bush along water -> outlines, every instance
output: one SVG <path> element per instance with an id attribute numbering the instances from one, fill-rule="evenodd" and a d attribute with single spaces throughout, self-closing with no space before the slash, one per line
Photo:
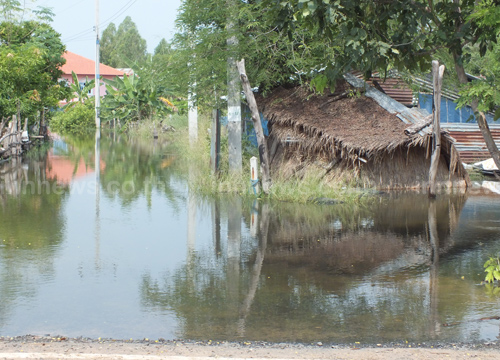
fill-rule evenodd
<path id="1" fill-rule="evenodd" d="M 83 102 L 76 102 L 65 108 L 56 112 L 55 113 L 50 121 L 49 125 L 52 132 L 61 133 L 78 133 L 87 132 L 91 129 L 95 129 L 95 110 L 94 102 L 90 100 Z"/>

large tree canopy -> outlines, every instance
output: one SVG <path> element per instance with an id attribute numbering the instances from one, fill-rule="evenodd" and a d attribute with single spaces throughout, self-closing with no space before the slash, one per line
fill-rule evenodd
<path id="1" fill-rule="evenodd" d="M 103 33 L 101 39 L 101 58 L 103 63 L 116 68 L 133 67 L 146 59 L 147 55 L 147 42 L 141 37 L 135 24 L 128 15 L 116 30 L 114 23 L 110 23 Z"/>
<path id="2" fill-rule="evenodd" d="M 397 69 L 404 73 L 422 73 L 430 70 L 431 60 L 446 55 L 451 61 L 448 70 L 464 88 L 461 98 L 472 106 L 491 153 L 498 153 L 485 122 L 482 112 L 500 104 L 494 85 L 488 86 L 483 80 L 471 86 L 465 71 L 473 53 L 481 59 L 493 48 L 497 39 L 500 20 L 499 0 L 418 0 L 407 1 L 387 0 L 253 0 L 237 2 L 238 11 L 236 19 L 232 18 L 225 0 L 184 0 L 178 20 L 179 33 L 175 44 L 185 55 L 185 62 L 191 65 L 182 70 L 190 75 L 189 82 L 196 83 L 196 91 L 199 101 L 219 98 L 216 94 L 226 94 L 225 88 L 228 29 L 228 24 L 236 23 L 238 41 L 238 55 L 247 59 L 248 74 L 253 84 L 262 90 L 284 83 L 307 81 L 320 92 L 333 85 L 346 71 L 357 70 L 369 75 L 375 70 L 384 72 L 390 69 Z"/>
<path id="3" fill-rule="evenodd" d="M 237 40 L 230 52 L 237 57 L 247 59 L 247 73 L 253 85 L 264 91 L 280 84 L 296 83 L 310 78 L 313 70 L 317 63 L 333 56 L 335 47 L 331 39 L 313 37 L 305 27 L 284 28 L 278 18 L 279 12 L 276 14 L 268 9 L 262 1 L 235 2 L 230 5 L 223 0 L 184 0 L 180 8 L 180 13 L 177 20 L 178 32 L 174 38 L 173 47 L 178 53 L 179 62 L 175 64 L 179 80 L 196 85 L 196 98 L 199 104 L 209 104 L 220 103 L 227 92 L 227 61 L 228 55 L 227 38 L 235 36 Z M 227 11 L 231 7 L 235 7 L 236 11 Z"/>

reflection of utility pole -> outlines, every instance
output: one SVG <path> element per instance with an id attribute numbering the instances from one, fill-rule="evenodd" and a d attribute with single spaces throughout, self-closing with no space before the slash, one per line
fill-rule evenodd
<path id="1" fill-rule="evenodd" d="M 251 306 L 254 300 L 260 277 L 263 263 L 267 246 L 267 242 L 269 229 L 270 217 L 268 204 L 264 204 L 261 209 L 260 226 L 260 240 L 255 262 L 252 272 L 249 289 L 248 293 L 243 302 L 240 311 L 240 316 L 238 324 L 238 335 L 242 338 L 245 334 L 245 325 L 246 319 L 250 311 Z"/>
<path id="2" fill-rule="evenodd" d="M 439 264 L 439 238 L 437 226 L 437 216 L 436 201 L 431 199 L 429 206 L 428 216 L 429 236 L 431 248 L 431 264 L 429 274 L 429 284 L 430 324 L 430 334 L 435 338 L 440 332 L 440 327 L 438 307 L 439 299 L 439 282 L 438 278 Z"/>
<path id="3" fill-rule="evenodd" d="M 98 270 L 100 267 L 100 134 L 100 129 L 98 128 L 95 135 L 95 208 L 95 265 Z"/>
<path id="4" fill-rule="evenodd" d="M 188 275 L 187 273 L 188 281 L 191 282 L 194 277 L 194 273 L 193 269 L 194 265 L 195 243 L 196 237 L 196 206 L 197 208 L 196 199 L 193 190 L 189 188 L 188 199 L 187 228 L 187 267 Z M 194 174 L 194 170 L 191 166 L 189 169 L 189 175 L 190 181 Z"/>
<path id="5" fill-rule="evenodd" d="M 241 198 L 237 197 L 230 202 L 230 210 L 228 216 L 228 230 L 227 253 L 227 274 L 228 296 L 228 306 L 237 305 L 239 296 L 240 255 L 241 241 L 241 229 L 242 207 Z"/>

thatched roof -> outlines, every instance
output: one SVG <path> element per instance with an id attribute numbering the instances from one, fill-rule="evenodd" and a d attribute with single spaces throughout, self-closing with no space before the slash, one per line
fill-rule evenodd
<path id="1" fill-rule="evenodd" d="M 415 108 L 410 109 L 352 75 L 345 75 L 345 81 L 339 81 L 333 94 L 316 94 L 306 87 L 276 88 L 268 97 L 257 97 L 259 108 L 269 121 L 270 135 L 282 145 L 287 145 L 288 151 L 294 150 L 304 162 L 307 158 L 315 160 L 320 159 L 333 165 L 341 162 L 359 168 L 368 163 L 371 172 L 374 164 L 391 159 L 395 172 L 404 167 L 411 172 L 407 166 L 409 161 L 417 161 L 422 168 L 420 178 L 424 179 L 427 167 L 425 163 L 430 157 L 432 142 L 432 130 L 431 117 Z M 442 151 L 445 161 L 443 175 L 452 180 L 452 173 L 469 183 L 468 175 L 462 165 L 458 152 L 454 146 L 454 141 L 446 131 L 441 131 Z M 378 183 L 387 182 L 394 186 L 389 176 L 384 180 L 374 172 L 373 177 L 379 179 Z M 403 155 L 400 160 L 404 163 L 398 164 L 393 156 L 397 153 Z M 397 186 L 404 186 L 405 180 L 400 179 Z M 419 148 L 410 155 L 410 148 Z M 414 170 L 417 163 L 413 163 Z"/>
<path id="2" fill-rule="evenodd" d="M 341 152 L 341 157 L 355 153 L 361 156 L 370 157 L 379 151 L 390 151 L 412 140 L 403 132 L 407 126 L 395 115 L 389 113 L 381 107 L 372 99 L 362 95 L 358 96 L 346 82 L 338 86 L 333 96 L 315 95 L 307 89 L 303 87 L 289 89 L 281 88 L 275 90 L 270 96 L 259 101 L 259 105 L 262 109 L 265 117 L 272 123 L 272 133 L 283 139 L 287 137 L 294 140 L 300 140 L 304 149 L 316 152 L 328 150 L 333 153 Z M 353 96 L 331 101 L 346 91 L 352 91 Z"/>
<path id="3" fill-rule="evenodd" d="M 258 99 L 259 107 L 265 116 L 271 123 L 273 135 L 283 141 L 296 142 L 304 151 L 318 153 L 328 153 L 332 156 L 354 160 L 360 157 L 371 159 L 382 153 L 392 152 L 398 148 L 420 145 L 429 140 L 424 138 L 431 133 L 429 117 L 415 109 L 409 109 L 377 90 L 366 85 L 363 81 L 352 76 L 346 81 L 340 81 L 333 94 L 323 95 L 316 94 L 306 87 L 284 88 L 277 88 L 267 97 Z M 444 131 L 442 135 L 445 141 L 452 143 L 452 139 Z"/>

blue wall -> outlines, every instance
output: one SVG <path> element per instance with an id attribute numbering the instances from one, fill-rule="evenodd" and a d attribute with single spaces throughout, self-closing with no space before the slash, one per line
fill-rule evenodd
<path id="1" fill-rule="evenodd" d="M 244 130 L 247 137 L 251 144 L 257 147 L 258 145 L 257 139 L 251 116 L 251 111 L 246 105 L 242 105 L 242 120 L 244 124 Z M 268 125 L 268 120 L 264 118 L 263 114 L 259 113 L 263 130 L 265 136 L 269 136 Z"/>
<path id="2" fill-rule="evenodd" d="M 447 98 L 441 97 L 441 123 L 476 123 L 473 113 L 471 108 L 467 106 L 457 110 L 457 104 Z M 426 110 L 430 115 L 432 112 L 432 94 L 427 94 L 419 93 L 419 100 L 420 108 Z M 487 122 L 490 123 L 494 123 L 492 115 L 486 114 Z"/>

